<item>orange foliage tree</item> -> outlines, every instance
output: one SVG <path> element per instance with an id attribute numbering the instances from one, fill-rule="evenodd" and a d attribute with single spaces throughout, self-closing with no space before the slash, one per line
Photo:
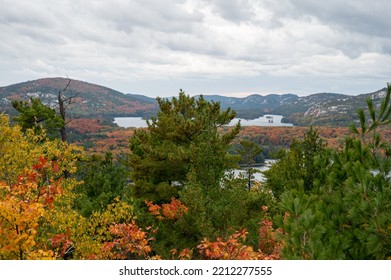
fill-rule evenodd
<path id="1" fill-rule="evenodd" d="M 150 254 L 152 250 L 149 243 L 153 238 L 148 236 L 148 232 L 145 231 L 138 227 L 134 220 L 130 223 L 126 224 L 114 224 L 110 226 L 110 233 L 114 236 L 113 240 L 104 243 L 101 249 L 101 253 L 100 258 L 103 259 L 148 259 Z"/>
<path id="2" fill-rule="evenodd" d="M 24 176 L 20 176 L 18 182 L 14 185 L 10 186 L 4 183 L 0 183 L 1 198 L 0 205 L 0 257 L 6 259 L 20 259 L 43 258 L 52 258 L 54 253 L 46 249 L 44 245 L 39 243 L 37 234 L 40 222 L 45 216 L 45 208 L 50 207 L 53 201 L 53 196 L 62 192 L 57 182 L 52 182 L 48 184 L 42 184 L 39 179 L 43 176 L 40 170 L 33 170 Z"/>
<path id="3" fill-rule="evenodd" d="M 196 248 L 186 248 L 180 251 L 175 248 L 171 250 L 173 259 L 187 260 L 195 258 L 194 251 L 198 252 L 197 258 L 203 259 L 228 260 L 275 260 L 280 259 L 280 254 L 283 244 L 279 239 L 279 235 L 283 234 L 281 228 L 275 229 L 273 227 L 267 206 L 262 206 L 262 220 L 259 225 L 259 241 L 257 249 L 245 244 L 248 233 L 246 229 L 237 231 L 225 239 L 218 237 L 214 242 L 204 238 Z M 188 213 L 188 208 L 177 199 L 172 198 L 171 203 L 159 205 L 146 201 L 145 202 L 151 215 L 155 216 L 155 218 L 161 221 L 166 220 L 178 220 L 183 214 Z M 110 250 L 114 244 L 109 243 Z"/>
<path id="4" fill-rule="evenodd" d="M 10 126 L 7 116 L 0 115 L 0 259 L 78 259 L 99 258 L 103 259 L 146 258 L 151 250 L 146 232 L 137 227 L 132 213 L 133 207 L 117 199 L 102 212 L 95 212 L 87 219 L 76 212 L 73 206 L 75 195 L 72 190 L 77 183 L 74 179 L 63 176 L 64 172 L 71 174 L 76 170 L 75 163 L 81 150 L 74 146 L 55 140 L 51 141 L 45 138 L 44 134 L 37 136 L 31 131 L 24 135 L 19 126 Z"/>
<path id="5" fill-rule="evenodd" d="M 88 219 L 80 215 L 73 206 L 75 195 L 71 189 L 79 183 L 71 178 L 64 178 L 64 172 L 71 174 L 75 171 L 76 162 L 81 150 L 71 145 L 54 140 L 46 140 L 43 135 L 37 136 L 32 133 L 23 134 L 18 126 L 10 126 L 6 117 L 0 115 L 0 259 L 158 259 L 153 250 L 152 236 L 156 233 L 156 229 L 149 227 L 144 228 L 139 227 L 131 205 L 117 199 L 101 212 L 94 212 Z M 282 243 L 278 241 L 279 229 L 274 229 L 267 212 L 267 208 L 263 208 L 263 215 L 259 230 L 259 246 L 255 248 L 246 244 L 246 237 L 249 233 L 244 229 L 236 232 L 226 238 L 217 238 L 215 242 L 204 239 L 192 249 L 185 249 L 178 253 L 176 249 L 172 250 L 173 257 L 180 259 L 278 259 Z M 145 201 L 150 213 L 158 220 L 172 224 L 185 218 L 190 209 L 179 200 L 172 198 L 170 203 L 158 205 Z"/>
<path id="6" fill-rule="evenodd" d="M 237 260 L 276 260 L 280 259 L 280 254 L 283 244 L 279 239 L 279 234 L 283 234 L 281 228 L 275 229 L 273 228 L 273 224 L 270 219 L 267 206 L 262 206 L 263 214 L 263 219 L 260 223 L 259 234 L 259 238 L 258 251 L 251 246 L 245 245 L 246 237 L 249 233 L 244 229 L 236 232 L 225 239 L 219 237 L 216 241 L 212 242 L 205 238 L 197 247 L 199 253 L 203 259 Z"/>
<path id="7" fill-rule="evenodd" d="M 19 126 L 10 127 L 6 116 L 0 115 L 0 214 L 0 259 L 39 259 L 54 258 L 55 254 L 49 247 L 41 232 L 40 227 L 48 221 L 48 214 L 55 206 L 56 199 L 68 191 L 69 182 L 65 184 L 62 175 L 65 170 L 72 172 L 74 168 L 76 148 L 60 141 L 44 141 L 44 135 L 37 136 L 29 130 L 25 136 Z"/>
<path id="8" fill-rule="evenodd" d="M 145 203 L 148 207 L 148 211 L 159 220 L 176 220 L 184 214 L 188 212 L 188 208 L 179 200 L 174 198 L 172 198 L 170 203 L 164 204 L 161 206 L 154 204 L 151 202 L 145 201 Z"/>

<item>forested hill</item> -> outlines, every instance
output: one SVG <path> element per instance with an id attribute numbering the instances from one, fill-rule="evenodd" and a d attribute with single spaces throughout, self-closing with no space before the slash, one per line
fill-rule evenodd
<path id="1" fill-rule="evenodd" d="M 360 94 L 354 96 L 334 93 L 319 93 L 306 96 L 300 96 L 293 94 L 272 94 L 264 96 L 256 94 L 241 98 L 229 97 L 218 95 L 204 95 L 205 100 L 220 102 L 223 109 L 230 108 L 236 111 L 238 117 L 250 119 L 257 118 L 265 114 L 276 114 L 285 116 L 283 121 L 297 125 L 320 125 L 345 126 L 354 121 L 358 108 L 366 108 L 366 97 L 372 97 L 375 105 L 379 107 L 381 98 L 385 95 L 385 88 L 372 93 Z M 72 79 L 70 85 L 64 95 L 77 95 L 74 104 L 68 108 L 69 113 L 86 117 L 105 116 L 113 117 L 126 116 L 137 116 L 144 117 L 156 114 L 157 104 L 155 99 L 143 95 L 131 94 L 125 94 L 106 87 Z M 31 97 L 36 97 L 52 107 L 57 107 L 57 95 L 60 90 L 64 89 L 69 79 L 63 78 L 45 78 L 37 80 L 20 83 L 0 88 L 0 112 L 5 112 L 11 115 L 17 114 L 11 105 L 11 100 L 27 100 Z M 173 91 L 173 96 L 177 95 Z"/>
<path id="2" fill-rule="evenodd" d="M 250 119 L 256 118 L 265 114 L 276 114 L 285 116 L 284 122 L 292 123 L 296 125 L 321 125 L 344 126 L 348 125 L 355 120 L 358 108 L 366 108 L 366 101 L 367 97 L 372 98 L 376 106 L 380 105 L 381 98 L 385 96 L 386 89 L 384 88 L 376 92 L 352 96 L 348 95 L 332 93 L 319 93 L 300 97 L 293 94 L 281 94 L 283 95 L 272 94 L 264 96 L 255 94 L 242 98 L 225 97 L 216 95 L 203 97 L 209 101 L 219 101 L 223 109 L 229 107 L 236 111 L 239 117 Z"/>
<path id="3" fill-rule="evenodd" d="M 16 113 L 11 104 L 12 100 L 27 100 L 31 97 L 40 98 L 43 103 L 51 107 L 56 108 L 58 103 L 57 98 L 58 91 L 65 89 L 70 80 L 69 87 L 64 92 L 65 97 L 76 96 L 73 103 L 68 109 L 70 114 L 74 114 L 88 117 L 101 116 L 143 116 L 155 111 L 157 107 L 155 99 L 137 95 L 129 94 L 125 94 L 106 87 L 81 81 L 64 78 L 46 78 L 42 79 L 20 83 L 4 87 L 0 87 L 0 112 L 5 112 L 12 115 Z"/>

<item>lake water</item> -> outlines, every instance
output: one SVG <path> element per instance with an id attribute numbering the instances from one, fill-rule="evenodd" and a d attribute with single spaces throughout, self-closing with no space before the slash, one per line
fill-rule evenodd
<path id="1" fill-rule="evenodd" d="M 142 117 L 116 117 L 118 118 L 114 118 L 114 123 L 118 125 L 120 127 L 129 128 L 127 127 L 142 128 L 148 127 L 147 126 L 146 120 L 141 118 Z"/>
<path id="2" fill-rule="evenodd" d="M 264 171 L 268 170 L 271 166 L 273 164 L 277 161 L 276 160 L 268 159 L 267 161 L 266 159 L 264 165 L 255 167 L 252 167 L 260 172 L 260 173 L 256 173 L 253 175 L 255 180 L 259 181 L 260 182 L 265 182 L 265 177 L 262 173 Z M 242 169 L 236 169 L 234 170 L 233 170 L 235 177 L 237 177 L 241 174 L 245 175 L 246 173 L 246 171 Z"/>
<path id="3" fill-rule="evenodd" d="M 249 120 L 238 118 L 233 119 L 230 124 L 232 126 L 238 123 L 239 119 L 240 121 L 242 126 L 293 126 L 293 124 L 289 123 L 283 123 L 281 122 L 283 117 L 282 115 L 265 115 L 256 119 Z"/>
<path id="4" fill-rule="evenodd" d="M 240 121 L 242 126 L 294 126 L 290 123 L 282 123 L 281 121 L 283 117 L 282 115 L 264 115 L 264 116 L 251 120 L 242 119 L 238 118 L 233 119 L 228 126 L 233 126 L 237 124 L 240 119 Z M 139 128 L 143 128 L 147 127 L 146 121 L 140 117 L 119 117 L 114 119 L 114 123 L 121 127 L 127 128 L 130 127 Z"/>

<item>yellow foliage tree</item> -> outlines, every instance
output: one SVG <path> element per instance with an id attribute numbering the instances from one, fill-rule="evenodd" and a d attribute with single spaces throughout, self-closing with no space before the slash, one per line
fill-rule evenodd
<path id="1" fill-rule="evenodd" d="M 24 134 L 18 126 L 10 126 L 8 117 L 0 114 L 0 259 L 41 259 L 54 258 L 55 254 L 49 247 L 44 237 L 47 233 L 43 234 L 40 227 L 47 222 L 48 214 L 56 205 L 59 199 L 70 195 L 75 182 L 70 179 L 64 180 L 62 175 L 65 171 L 71 173 L 75 171 L 76 161 L 81 152 L 80 148 L 58 141 L 46 141 L 44 135 L 37 136 L 31 130 Z"/>
<path id="2" fill-rule="evenodd" d="M 68 258 L 69 253 L 72 253 L 72 258 L 77 259 L 97 259 L 108 258 L 103 247 L 105 242 L 109 242 L 113 239 L 110 227 L 120 223 L 129 224 L 134 223 L 133 208 L 126 203 L 121 201 L 117 198 L 112 204 L 111 203 L 103 213 L 95 212 L 87 219 L 76 212 L 69 204 L 54 208 L 50 213 L 48 218 L 49 222 L 45 227 L 45 232 L 50 233 L 56 233 L 49 239 L 58 259 Z"/>

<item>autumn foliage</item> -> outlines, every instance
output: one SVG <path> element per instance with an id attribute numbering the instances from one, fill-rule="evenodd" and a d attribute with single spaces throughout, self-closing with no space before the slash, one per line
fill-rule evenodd
<path id="1" fill-rule="evenodd" d="M 48 211 L 52 209 L 56 197 L 63 195 L 63 190 L 61 186 L 61 179 L 54 179 L 50 174 L 58 172 L 59 168 L 57 161 L 49 161 L 47 158 L 39 157 L 37 164 L 33 165 L 31 170 L 19 176 L 16 184 L 12 185 L 8 185 L 4 182 L 0 182 L 0 191 L 1 195 L 0 208 L 0 238 L 2 246 L 0 248 L 0 255 L 3 258 L 31 259 L 42 258 L 50 258 L 54 257 L 54 252 L 48 249 L 46 245 L 39 238 L 39 228 L 41 223 L 45 220 Z"/>
<path id="2" fill-rule="evenodd" d="M 281 229 L 274 230 L 270 221 L 263 221 L 259 230 L 260 236 L 258 249 L 255 249 L 251 246 L 245 244 L 248 232 L 244 229 L 237 231 L 225 239 L 218 237 L 214 242 L 206 238 L 201 241 L 199 245 L 192 249 L 186 248 L 179 252 L 176 248 L 171 251 L 174 259 L 182 259 L 180 260 L 191 259 L 195 256 L 194 251 L 197 251 L 198 256 L 197 258 L 208 260 L 276 260 L 281 259 L 280 253 L 282 248 L 282 242 L 277 240 L 279 234 L 281 234 Z"/>
<path id="3" fill-rule="evenodd" d="M 29 174 L 28 179 L 25 177 L 21 177 L 19 182 L 15 185 L 9 186 L 3 183 L 0 185 L 2 196 L 2 200 L 0 203 L 0 239 L 1 243 L 0 252 L 0 258 L 7 258 L 16 259 L 43 258 L 52 256 L 50 251 L 42 249 L 37 238 L 40 220 L 45 217 L 45 206 L 49 205 L 51 199 L 48 200 L 51 194 L 39 190 L 36 180 L 28 180 L 36 174 Z M 48 197 L 40 199 L 42 193 Z"/>
<path id="4" fill-rule="evenodd" d="M 157 205 L 152 203 L 152 202 L 145 201 L 145 203 L 148 207 L 148 211 L 154 216 L 158 219 L 161 220 L 167 219 L 168 220 L 175 220 L 182 216 L 184 214 L 188 212 L 188 208 L 184 205 L 182 204 L 180 200 L 173 198 L 172 198 L 170 203 L 162 204 L 162 206 Z"/>
<path id="5" fill-rule="evenodd" d="M 258 248 L 254 248 L 246 244 L 246 239 L 249 232 L 245 229 L 237 231 L 226 238 L 218 237 L 215 242 L 205 238 L 194 248 L 187 248 L 180 250 L 173 248 L 171 251 L 173 259 L 178 259 L 183 260 L 197 258 L 195 259 L 226 260 L 275 260 L 280 259 L 280 252 L 282 248 L 282 242 L 278 240 L 279 236 L 283 233 L 281 229 L 274 229 L 268 213 L 267 214 L 268 207 L 263 205 L 263 219 L 259 225 L 259 243 Z M 148 211 L 157 219 L 161 221 L 168 220 L 177 220 L 184 214 L 188 213 L 188 208 L 177 199 L 172 198 L 171 203 L 163 204 L 161 206 L 148 202 L 144 202 L 148 207 Z"/>
<path id="6" fill-rule="evenodd" d="M 137 226 L 134 220 L 128 224 L 114 224 L 110 226 L 110 232 L 114 237 L 113 241 L 105 242 L 102 246 L 100 258 L 107 259 L 132 259 L 136 258 L 147 259 L 152 250 L 148 242 L 152 240 L 152 237 L 148 237 L 148 233 Z"/>
<path id="7" fill-rule="evenodd" d="M 57 140 L 49 140 L 44 132 L 37 135 L 32 131 L 23 132 L 17 125 L 11 126 L 7 117 L 0 115 L 0 259 L 160 259 L 154 248 L 158 227 L 143 224 L 147 220 L 139 221 L 134 213 L 134 206 L 119 197 L 100 211 L 95 211 L 88 217 L 82 216 L 74 206 L 78 195 L 74 192 L 74 188 L 84 183 L 73 175 L 77 171 L 76 164 L 84 155 L 82 148 Z M 225 239 L 219 238 L 212 242 L 207 238 L 200 239 L 200 243 L 191 248 L 170 248 L 174 258 L 183 259 L 195 258 L 200 259 L 258 259 L 266 257 L 260 251 L 246 244 L 247 230 L 242 230 L 234 233 Z M 150 217 L 162 223 L 183 224 L 185 218 L 195 213 L 179 199 L 173 197 L 170 202 L 158 205 L 150 201 L 145 201 Z M 95 132 L 97 127 L 89 131 Z"/>
<path id="8" fill-rule="evenodd" d="M 283 243 L 279 239 L 279 235 L 284 234 L 280 228 L 276 229 L 273 228 L 273 224 L 270 220 L 270 217 L 267 212 L 267 206 L 263 206 L 264 218 L 260 223 L 259 232 L 259 244 L 257 249 L 255 249 L 251 246 L 245 245 L 246 238 L 249 233 L 244 229 L 236 232 L 225 239 L 219 237 L 216 241 L 212 242 L 205 238 L 197 248 L 203 259 L 235 260 L 277 260 L 281 258 L 280 254 Z"/>
<path id="9" fill-rule="evenodd" d="M 107 153 L 104 159 L 98 156 L 86 156 L 84 150 L 76 145 L 47 137 L 44 130 L 37 133 L 30 129 L 23 130 L 17 125 L 11 125 L 8 117 L 0 114 L 0 259 L 36 260 L 40 259 L 111 260 L 145 259 L 250 260 L 307 259 L 390 259 L 390 196 L 391 152 L 389 128 L 391 111 L 391 84 L 377 114 L 373 103 L 368 99 L 369 119 L 363 110 L 359 111 L 359 127 L 353 125 L 350 129 L 354 136 L 341 141 L 348 130 L 340 128 L 264 128 L 248 127 L 242 130 L 239 138 L 251 139 L 255 145 L 290 146 L 290 150 L 283 150 L 275 164 L 267 171 L 263 172 L 267 180 L 251 187 L 246 180 L 227 171 L 227 167 L 234 168 L 240 156 L 249 155 L 249 167 L 254 153 L 228 154 L 232 144 L 245 146 L 234 136 L 239 135 L 239 126 L 231 133 L 224 125 L 234 114 L 229 111 L 220 116 L 218 104 L 208 105 L 205 100 L 188 99 L 181 91 L 181 100 L 159 102 L 165 111 L 146 130 L 105 130 L 101 150 L 116 149 L 116 145 L 125 145 L 130 135 L 130 153 L 115 160 L 113 154 Z M 85 120 L 79 120 L 79 125 L 84 125 L 82 133 L 99 135 L 102 129 L 98 121 L 87 124 Z M 214 122 L 206 116 L 213 112 Z"/>
<path id="10" fill-rule="evenodd" d="M 48 239 L 51 243 L 52 250 L 55 252 L 55 255 L 63 259 L 66 259 L 69 254 L 71 253 L 74 248 L 74 244 L 72 240 L 70 238 L 70 232 L 68 227 L 65 233 L 57 234 L 51 238 Z"/>

